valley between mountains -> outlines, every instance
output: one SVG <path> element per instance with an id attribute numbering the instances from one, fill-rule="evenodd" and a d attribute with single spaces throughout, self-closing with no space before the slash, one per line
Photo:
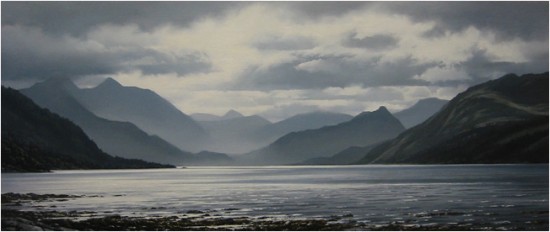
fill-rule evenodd
<path id="1" fill-rule="evenodd" d="M 93 88 L 79 88 L 70 79 L 51 79 L 20 91 L 2 87 L 2 171 L 45 171 L 55 169 L 123 168 L 167 167 L 197 165 L 294 165 L 393 164 L 531 163 L 548 163 L 548 73 L 520 75 L 510 74 L 469 88 L 449 101 L 435 98 L 423 99 L 407 109 L 392 114 L 384 105 L 371 112 L 362 112 L 355 116 L 332 112 L 313 112 L 296 115 L 278 122 L 272 122 L 257 115 L 245 116 L 232 109 L 222 116 L 203 114 L 187 115 L 152 90 L 124 86 L 110 78 Z"/>

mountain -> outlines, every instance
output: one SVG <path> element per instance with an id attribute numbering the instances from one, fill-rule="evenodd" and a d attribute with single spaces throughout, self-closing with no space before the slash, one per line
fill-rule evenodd
<path id="1" fill-rule="evenodd" d="M 88 110 L 98 116 L 109 120 L 130 122 L 149 134 L 156 135 L 179 148 L 180 149 L 194 152 L 202 150 L 204 144 L 208 138 L 207 134 L 201 126 L 190 117 L 183 113 L 169 102 L 151 90 L 134 87 L 129 87 L 123 86 L 111 78 L 107 78 L 104 82 L 94 88 L 86 89 L 75 89 L 71 92 L 78 102 Z"/>
<path id="2" fill-rule="evenodd" d="M 25 172 L 48 171 L 54 169 L 135 168 L 148 168 L 171 167 L 166 165 L 145 162 L 140 160 L 131 160 L 110 156 L 99 149 L 77 125 L 62 117 L 38 106 L 31 100 L 14 89 L 2 87 L 1 95 L 2 137 L 2 172 L 10 172 L 14 171 Z"/>
<path id="3" fill-rule="evenodd" d="M 242 117 L 244 117 L 245 116 L 240 113 L 234 110 L 229 110 L 226 114 L 221 117 L 220 120 L 225 120 L 234 119 Z"/>
<path id="4" fill-rule="evenodd" d="M 204 121 L 200 122 L 201 126 L 209 133 L 212 139 L 207 147 L 208 150 L 215 151 L 233 153 L 243 153 L 258 148 L 253 139 L 254 134 L 258 129 L 270 124 L 272 123 L 258 115 L 251 115 L 253 116 L 239 117 L 230 119 L 215 121 Z"/>
<path id="5" fill-rule="evenodd" d="M 245 116 L 234 110 L 229 110 L 227 113 L 222 116 L 212 115 L 214 114 L 198 113 L 192 114 L 190 115 L 194 120 L 199 121 L 217 121 L 233 119 L 243 117 Z"/>
<path id="6" fill-rule="evenodd" d="M 190 115 L 190 117 L 194 119 L 194 120 L 198 122 L 203 121 L 216 121 L 220 120 L 221 117 L 216 115 L 204 113 L 195 113 Z"/>
<path id="7" fill-rule="evenodd" d="M 399 119 L 406 128 L 410 128 L 417 125 L 421 123 L 439 111 L 448 101 L 436 98 L 427 98 L 420 100 L 411 107 L 396 113 L 394 113 L 394 116 Z"/>
<path id="8" fill-rule="evenodd" d="M 280 138 L 268 146 L 263 148 L 238 157 L 238 162 L 245 164 L 266 164 L 270 165 L 299 163 L 312 158 L 330 156 L 347 148 L 354 146 L 365 146 L 380 142 L 395 137 L 405 129 L 402 125 L 385 107 L 381 107 L 377 110 L 372 112 L 363 112 L 349 121 L 335 125 L 322 127 L 322 128 L 290 133 Z"/>
<path id="9" fill-rule="evenodd" d="M 195 165 L 204 165 L 208 166 L 217 165 L 232 165 L 234 161 L 234 160 L 227 155 L 227 154 L 215 152 L 206 151 L 202 151 L 200 152 L 195 154 L 195 160 L 190 164 Z"/>
<path id="10" fill-rule="evenodd" d="M 191 114 L 209 134 L 212 138 L 209 143 L 205 148 L 213 151 L 220 151 L 232 153 L 245 153 L 268 145 L 284 135 L 293 132 L 311 129 L 317 129 L 329 125 L 333 125 L 350 120 L 353 117 L 348 115 L 328 112 L 315 112 L 297 115 L 276 123 L 272 123 L 262 117 L 255 115 L 246 117 L 234 110 L 230 110 L 223 116 L 219 116 L 207 114 Z"/>
<path id="11" fill-rule="evenodd" d="M 329 157 L 320 157 L 309 159 L 305 161 L 297 164 L 302 165 L 347 165 L 354 164 L 360 161 L 365 155 L 365 153 L 369 152 L 376 144 L 363 147 L 355 146 L 350 147 Z"/>
<path id="12" fill-rule="evenodd" d="M 257 142 L 263 146 L 270 144 L 280 137 L 289 133 L 311 129 L 317 129 L 326 126 L 334 125 L 351 120 L 353 117 L 346 114 L 327 112 L 312 112 L 310 113 L 300 114 L 272 124 L 269 124 L 257 130 L 253 138 Z"/>
<path id="13" fill-rule="evenodd" d="M 372 149 L 359 163 L 540 163 L 548 163 L 548 155 L 549 139 L 548 134 L 549 88 L 548 73 L 541 74 L 530 74 L 519 76 L 512 74 L 472 87 L 461 93 L 449 102 L 443 109 L 423 123 L 404 132 L 394 139 L 386 142 Z"/>
<path id="14" fill-rule="evenodd" d="M 65 79 L 51 79 L 41 83 L 38 83 L 27 89 L 20 90 L 22 93 L 33 100 L 36 104 L 69 119 L 82 128 L 87 135 L 103 150 L 110 154 L 125 158 L 140 159 L 147 161 L 154 162 L 176 164 L 181 164 L 193 158 L 192 154 L 180 150 L 157 136 L 152 136 L 147 134 L 131 123 L 108 120 L 97 116 L 90 112 L 84 107 L 74 98 L 72 93 L 81 90 L 76 87 L 72 81 Z"/>

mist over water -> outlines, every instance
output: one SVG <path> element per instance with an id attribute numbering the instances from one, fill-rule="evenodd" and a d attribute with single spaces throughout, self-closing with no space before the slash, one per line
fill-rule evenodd
<path id="1" fill-rule="evenodd" d="M 548 229 L 548 165 L 370 165 L 365 166 L 288 166 L 242 167 L 192 167 L 180 169 L 68 171 L 58 171 L 44 174 L 22 173 L 2 175 L 2 192 L 70 194 L 97 195 L 102 197 L 84 197 L 62 202 L 40 202 L 35 205 L 46 209 L 55 205 L 55 210 L 90 210 L 102 215 L 118 214 L 129 216 L 168 216 L 181 214 L 193 210 L 218 213 L 228 217 L 246 216 L 255 217 L 270 217 L 287 219 L 320 218 L 349 215 L 349 219 L 376 224 L 386 224 L 393 221 L 404 221 L 419 225 L 434 224 L 470 223 L 474 225 L 488 224 L 505 228 L 528 225 L 536 221 L 544 221 L 539 229 Z M 33 206 L 27 210 L 36 210 Z"/>

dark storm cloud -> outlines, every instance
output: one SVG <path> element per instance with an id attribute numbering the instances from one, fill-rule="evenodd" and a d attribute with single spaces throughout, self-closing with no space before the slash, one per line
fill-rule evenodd
<path id="1" fill-rule="evenodd" d="M 422 35 L 426 38 L 433 38 L 440 37 L 445 35 L 446 29 L 444 28 L 440 25 L 436 25 L 430 30 L 427 31 Z"/>
<path id="2" fill-rule="evenodd" d="M 334 17 L 343 15 L 349 13 L 349 12 L 363 9 L 373 3 L 368 2 L 352 1 L 331 1 L 303 2 L 295 1 L 297 2 L 274 3 L 270 3 L 275 5 L 280 4 L 285 4 L 289 10 L 294 11 L 296 17 L 302 19 L 318 20 L 323 17 Z"/>
<path id="3" fill-rule="evenodd" d="M 2 2 L 2 26 L 7 25 L 20 25 L 36 27 L 40 28 L 47 33 L 56 34 L 70 34 L 74 36 L 80 36 L 84 35 L 91 29 L 100 25 L 105 24 L 123 25 L 128 24 L 136 24 L 143 30 L 149 31 L 160 25 L 169 23 L 181 26 L 186 26 L 198 19 L 205 17 L 212 17 L 221 16 L 226 9 L 240 7 L 244 3 L 234 2 L 116 2 L 69 2 L 65 1 L 59 2 L 11 2 Z"/>
<path id="4" fill-rule="evenodd" d="M 163 54 L 152 50 L 126 44 L 122 44 L 125 49 L 119 50 L 115 49 L 121 44 L 99 44 L 95 47 L 87 39 L 89 32 L 103 25 L 137 25 L 140 31 L 152 31 L 155 27 L 169 23 L 173 25 L 186 26 L 195 21 L 204 17 L 221 16 L 223 11 L 232 7 L 239 7 L 242 3 L 215 2 L 52 2 L 2 2 L 2 78 L 7 80 L 22 79 L 32 79 L 41 80 L 58 76 L 73 77 L 88 75 L 100 75 L 113 74 L 120 71 L 139 70 L 146 74 L 176 73 L 180 76 L 195 72 L 204 72 L 209 70 L 210 64 L 192 54 L 186 55 Z M 153 61 L 148 63 L 136 63 L 134 61 L 145 58 Z"/>
<path id="5" fill-rule="evenodd" d="M 150 30 L 160 25 L 168 23 L 182 26 L 186 26 L 198 19 L 209 17 L 222 17 L 227 9 L 242 8 L 255 2 L 11 2 L 2 2 L 2 25 L 13 25 L 17 24 L 41 28 L 48 33 L 69 33 L 73 35 L 82 35 L 92 28 L 107 23 L 118 25 L 131 24 L 137 24 L 143 30 Z M 335 17 L 376 5 L 382 10 L 407 15 L 418 21 L 430 21 L 434 20 L 440 23 L 442 28 L 452 31 L 458 31 L 470 26 L 474 26 L 480 29 L 488 29 L 495 30 L 504 38 L 519 37 L 527 39 L 548 38 L 548 2 L 529 2 L 521 1 L 519 2 L 309 2 L 263 3 L 274 7 L 285 6 L 297 20 L 318 20 L 324 17 Z"/>
<path id="6" fill-rule="evenodd" d="M 293 23 L 315 23 L 332 22 L 349 13 L 368 14 L 367 8 L 372 8 L 370 12 L 406 15 L 416 22 L 436 22 L 435 27 L 424 33 L 424 37 L 438 37 L 450 32 L 456 32 L 472 26 L 482 31 L 491 30 L 497 34 L 497 40 L 517 38 L 524 40 L 548 41 L 548 2 L 265 2 L 260 3 L 252 2 L 2 2 L 2 78 L 9 80 L 22 79 L 43 79 L 56 76 L 108 75 L 123 71 L 141 71 L 144 75 L 174 73 L 179 76 L 199 72 L 208 72 L 212 67 L 207 55 L 193 52 L 186 54 L 168 54 L 141 47 L 141 40 L 132 45 L 125 37 L 117 43 L 92 41 L 91 32 L 105 25 L 121 26 L 136 25 L 138 33 L 153 31 L 160 26 L 169 24 L 184 27 L 205 18 L 216 18 L 224 21 L 226 16 L 239 15 L 239 10 L 226 13 L 232 9 L 240 9 L 253 4 L 263 4 L 278 9 L 283 8 Z M 402 85 L 428 85 L 428 83 L 411 78 L 439 64 L 430 63 L 421 64 L 412 58 L 404 58 L 382 63 L 377 60 L 358 61 L 352 57 L 331 55 L 331 50 L 320 55 L 300 56 L 298 50 L 311 49 L 317 46 L 315 38 L 287 35 L 283 37 L 265 37 L 258 35 L 257 43 L 247 44 L 261 51 L 272 50 L 295 53 L 296 61 L 275 65 L 267 69 L 249 68 L 241 77 L 237 85 L 241 88 L 279 89 L 344 87 L 356 84 L 367 86 Z M 500 62 L 478 50 L 470 59 L 457 65 L 471 76 L 473 81 L 485 80 L 493 72 L 512 72 L 519 73 L 548 71 L 548 52 L 537 52 L 528 56 L 526 63 Z M 401 39 L 399 34 L 378 34 L 360 38 L 351 32 L 341 43 L 349 49 L 362 50 L 387 50 L 397 48 Z"/>
<path id="7" fill-rule="evenodd" d="M 70 41 L 63 41 L 64 39 L 60 37 L 55 37 L 51 38 L 44 35 L 38 30 L 23 30 L 20 28 L 2 26 L 2 78 L 7 80 L 22 79 L 46 79 L 52 77 L 69 77 L 77 75 L 96 74 L 105 74 L 114 72 L 116 69 L 115 60 L 99 51 L 91 48 L 87 49 L 84 48 L 78 49 L 81 44 Z"/>
<path id="8" fill-rule="evenodd" d="M 482 50 L 475 50 L 473 53 L 471 58 L 457 65 L 457 68 L 461 68 L 465 70 L 472 79 L 470 84 L 472 85 L 480 83 L 496 77 L 490 75 L 494 73 L 498 73 L 498 76 L 509 73 L 523 74 L 528 73 L 540 73 L 548 71 L 548 51 L 539 57 L 533 57 L 535 61 L 529 62 L 520 62 L 516 63 L 512 62 L 508 62 L 494 61 L 488 56 L 486 51 Z"/>
<path id="9" fill-rule="evenodd" d="M 390 2 L 380 3 L 381 7 L 387 10 L 410 16 L 413 20 L 420 21 L 435 21 L 439 23 L 438 30 L 440 33 L 443 28 L 449 31 L 460 31 L 470 26 L 474 26 L 481 30 L 492 30 L 498 34 L 501 39 L 510 39 L 514 37 L 518 37 L 529 40 L 544 39 L 548 39 L 549 18 L 548 14 L 549 2 L 529 2 L 525 1 L 509 2 L 473 2 Z"/>
<path id="10" fill-rule="evenodd" d="M 349 61 L 344 58 L 333 57 L 321 61 L 322 70 L 305 70 L 300 68 L 300 64 L 307 63 L 309 60 L 304 60 L 277 65 L 266 70 L 251 68 L 242 76 L 241 80 L 234 88 L 239 89 L 321 89 L 329 87 L 345 87 L 353 85 L 360 85 L 364 87 L 392 86 L 411 85 L 424 85 L 428 83 L 421 80 L 413 79 L 414 75 L 419 75 L 426 71 L 428 68 L 436 66 L 436 64 L 417 64 L 413 59 L 409 58 L 399 59 L 392 62 L 379 63 L 378 59 L 373 59 L 369 61 Z"/>
<path id="11" fill-rule="evenodd" d="M 543 39 L 548 39 L 549 18 L 548 13 L 549 3 L 545 1 L 536 1 L 488 2 L 469 1 L 465 2 L 438 2 L 428 1 L 426 2 L 293 2 L 285 3 L 298 19 L 307 20 L 318 20 L 324 17 L 336 17 L 351 12 L 368 8 L 372 8 L 378 12 L 383 11 L 410 16 L 414 21 L 435 21 L 439 24 L 430 35 L 441 35 L 443 31 L 455 32 L 473 26 L 481 30 L 493 30 L 503 39 L 509 39 L 516 37 L 530 40 Z"/>
<path id="12" fill-rule="evenodd" d="M 122 71 L 140 70 L 144 73 L 151 74 L 176 73 L 181 76 L 192 72 L 206 72 L 210 69 L 210 65 L 203 56 L 194 54 L 174 55 L 161 53 L 151 49 L 133 46 L 121 48 L 117 46 L 109 47 L 109 45 L 97 43 L 65 36 L 52 36 L 43 34 L 40 30 L 9 26 L 2 26 L 2 78 L 6 80 L 29 79 L 42 80 L 54 77 L 75 77 L 89 75 L 103 75 L 112 74 Z"/>
<path id="13" fill-rule="evenodd" d="M 344 46 L 359 48 L 365 48 L 373 50 L 383 50 L 391 48 L 396 46 L 398 42 L 397 38 L 391 35 L 382 34 L 369 36 L 362 38 L 356 38 L 357 33 L 353 32 L 343 41 Z"/>

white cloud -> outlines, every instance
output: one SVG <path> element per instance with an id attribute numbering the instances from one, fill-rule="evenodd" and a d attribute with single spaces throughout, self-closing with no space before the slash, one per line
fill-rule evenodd
<path id="1" fill-rule="evenodd" d="M 463 70 L 458 70 L 453 67 L 449 67 L 445 66 L 443 67 L 437 66 L 439 67 L 430 68 L 425 72 L 420 75 L 414 76 L 414 79 L 423 80 L 427 81 L 431 83 L 435 83 L 449 81 L 462 81 L 471 79 L 469 75 Z"/>
<path id="2" fill-rule="evenodd" d="M 21 51 L 33 53 L 40 58 L 62 57 L 66 54 L 89 55 L 95 57 L 109 56 L 109 60 L 96 64 L 102 67 L 113 59 L 120 59 L 118 63 L 99 74 L 112 72 L 111 76 L 125 85 L 151 89 L 168 99 L 186 113 L 200 112 L 222 114 L 231 108 L 246 114 L 262 114 L 274 118 L 286 117 L 303 109 L 335 110 L 351 114 L 366 110 L 374 110 L 383 104 L 392 110 L 398 110 L 408 106 L 420 98 L 435 97 L 449 99 L 464 89 L 472 78 L 467 67 L 459 65 L 470 60 L 476 51 L 484 51 L 489 62 L 504 62 L 517 63 L 528 62 L 548 52 L 548 41 L 525 41 L 519 38 L 503 40 L 498 38 L 497 34 L 471 26 L 459 31 L 446 31 L 441 36 L 425 37 L 426 33 L 438 26 L 436 22 L 427 20 L 412 21 L 410 17 L 366 7 L 336 15 L 301 21 L 287 8 L 268 3 L 253 3 L 231 9 L 221 16 L 196 19 L 185 26 L 167 23 L 145 31 L 133 24 L 106 24 L 95 27 L 81 38 L 65 35 L 53 38 L 39 30 L 18 26 L 2 26 L 3 40 L 2 54 L 7 61 L 5 53 L 21 55 Z M 265 82 L 257 82 L 248 90 L 235 90 L 234 86 L 243 83 L 243 73 L 252 68 L 261 71 L 262 75 L 252 75 L 245 78 L 284 78 L 286 89 L 282 90 L 269 86 L 258 86 Z M 344 45 L 351 33 L 355 33 L 353 39 L 376 38 L 385 35 L 396 39 L 383 49 L 369 49 Z M 272 68 L 286 64 L 297 71 L 307 72 L 312 78 L 302 79 L 292 76 L 276 75 L 279 69 Z M 164 64 L 167 72 L 147 72 L 140 66 L 159 64 Z M 209 64 L 208 70 L 185 72 L 193 68 L 194 62 Z M 5 46 L 6 41 L 26 46 Z M 495 70 L 486 75 L 500 74 L 503 70 Z M 454 86 L 437 86 L 452 81 Z M 406 86 L 414 80 L 415 86 Z M 97 73 L 77 73 L 92 75 Z"/>
<path id="3" fill-rule="evenodd" d="M 298 64 L 295 68 L 298 70 L 303 70 L 312 73 L 319 72 L 323 72 L 330 73 L 334 75 L 336 75 L 341 71 L 339 65 L 326 60 L 318 59 L 317 59 L 309 61 Z"/>

